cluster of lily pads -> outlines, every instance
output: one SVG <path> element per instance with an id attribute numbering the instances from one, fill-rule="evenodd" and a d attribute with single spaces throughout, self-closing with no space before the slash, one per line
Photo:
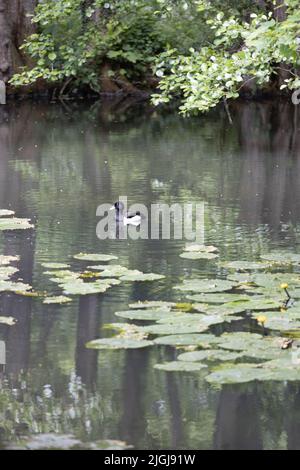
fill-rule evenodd
<path id="1" fill-rule="evenodd" d="M 90 341 L 86 347 L 98 349 L 122 349 L 141 348 L 157 345 L 174 347 L 178 353 L 175 361 L 154 365 L 157 369 L 167 371 L 203 371 L 209 383 L 217 384 L 245 382 L 253 380 L 300 380 L 300 351 L 298 341 L 300 334 L 300 254 L 277 251 L 262 255 L 261 260 L 253 262 L 239 261 L 219 262 L 218 250 L 215 246 L 188 245 L 180 256 L 195 261 L 207 260 L 218 262 L 221 276 L 216 279 L 186 279 L 174 288 L 183 297 L 180 302 L 156 301 L 146 301 L 130 304 L 128 310 L 115 312 L 120 321 L 106 326 L 118 332 L 114 336 Z M 62 304 L 70 302 L 74 296 L 105 293 L 107 289 L 122 282 L 153 281 L 163 279 L 162 275 L 132 270 L 120 265 L 109 263 L 117 260 L 117 256 L 106 254 L 93 254 L 79 253 L 73 257 L 76 262 L 89 264 L 83 269 L 71 269 L 71 263 L 43 263 L 47 275 L 62 291 L 57 295 L 34 292 L 31 286 L 16 278 L 19 269 L 15 266 L 19 260 L 18 256 L 0 255 L 0 292 L 12 292 L 23 296 L 42 297 L 45 304 Z M 20 230 L 33 228 L 29 219 L 16 218 L 13 211 L 0 209 L 0 230 Z M 217 334 L 215 329 L 223 329 L 226 323 L 245 319 L 249 321 L 238 323 L 241 331 Z M 0 323 L 12 326 L 16 320 L 10 316 L 0 316 Z"/>
<path id="2" fill-rule="evenodd" d="M 119 284 L 123 281 L 140 281 L 156 281 L 165 277 L 162 275 L 151 273 L 146 273 L 136 270 L 131 270 L 123 266 L 115 264 L 106 264 L 110 261 L 119 259 L 115 256 L 106 254 L 90 254 L 80 253 L 72 257 L 76 260 L 83 262 L 96 262 L 107 263 L 88 266 L 86 270 L 82 271 L 78 271 L 70 270 L 70 264 L 61 265 L 53 263 L 46 263 L 42 265 L 49 269 L 45 274 L 50 275 L 50 280 L 56 283 L 63 290 L 63 296 L 46 298 L 45 303 L 64 303 L 70 301 L 69 295 L 86 295 L 104 293 L 111 287 Z"/>
<path id="3" fill-rule="evenodd" d="M 71 265 L 64 263 L 42 263 L 42 267 L 46 268 L 45 274 L 49 276 L 51 281 L 57 284 L 62 291 L 61 295 L 49 295 L 49 293 L 39 292 L 33 291 L 31 286 L 18 280 L 17 281 L 10 279 L 18 272 L 18 268 L 9 264 L 20 261 L 18 256 L 0 256 L 0 292 L 12 292 L 24 296 L 39 297 L 43 297 L 43 303 L 48 305 L 55 304 L 63 304 L 71 302 L 73 296 L 96 294 L 104 293 L 112 286 L 119 285 L 122 281 L 133 282 L 156 281 L 165 277 L 162 275 L 151 273 L 146 273 L 136 270 L 130 270 L 123 266 L 115 264 L 107 264 L 110 260 L 117 260 L 116 256 L 104 254 L 85 254 L 81 253 L 74 256 L 75 260 L 87 262 L 101 262 L 105 264 L 88 266 L 86 270 L 71 270 Z M 5 323 L 9 325 L 13 325 L 15 320 L 11 317 L 0 317 L 0 323 Z"/>
<path id="4" fill-rule="evenodd" d="M 202 371 L 209 383 L 216 384 L 248 382 L 254 380 L 300 380 L 300 351 L 297 339 L 300 335 L 300 275 L 297 271 L 300 266 L 300 255 L 276 252 L 261 256 L 261 261 L 254 262 L 238 261 L 220 263 L 222 279 L 186 279 L 174 288 L 185 296 L 180 303 L 161 301 L 148 301 L 129 304 L 129 310 L 114 313 L 117 317 L 131 323 L 113 323 L 106 326 L 117 331 L 117 335 L 110 338 L 97 339 L 89 342 L 86 347 L 97 349 L 120 349 L 141 348 L 157 345 L 174 347 L 178 353 L 176 360 L 155 365 L 156 369 L 167 371 Z M 247 331 L 245 331 L 245 322 L 241 322 L 241 331 L 219 334 L 215 334 L 215 325 L 223 325 L 233 321 L 247 319 Z M 188 248 L 187 253 L 197 253 L 201 260 L 201 253 L 216 253 L 215 247 L 202 247 Z"/>
<path id="5" fill-rule="evenodd" d="M 103 293 L 111 287 L 119 284 L 123 281 L 131 282 L 154 281 L 164 278 L 163 275 L 151 273 L 144 273 L 138 270 L 131 270 L 123 266 L 115 264 L 111 265 L 107 263 L 118 259 L 116 256 L 107 254 L 94 254 L 80 253 L 74 256 L 75 260 L 88 263 L 96 262 L 100 264 L 89 266 L 84 271 L 80 270 L 71 270 L 71 265 L 66 263 L 57 263 L 53 262 L 43 263 L 42 266 L 48 270 L 44 273 L 49 275 L 51 280 L 59 286 L 62 291 L 60 295 L 51 295 L 46 292 L 35 292 L 31 286 L 16 278 L 19 270 L 15 265 L 20 261 L 19 256 L 0 255 L 0 292 L 7 292 L 25 296 L 43 298 L 43 303 L 48 305 L 55 304 L 65 304 L 72 301 L 72 296 L 95 294 Z M 31 223 L 29 219 L 22 219 L 14 217 L 14 211 L 1 209 L 0 212 L 0 231 L 30 229 L 34 227 Z M 0 323 L 11 326 L 15 324 L 15 319 L 10 316 L 0 316 Z"/>
<path id="6" fill-rule="evenodd" d="M 15 212 L 11 210 L 4 209 L 0 209 L 0 231 L 15 230 L 22 230 L 27 229 L 34 228 L 34 226 L 31 222 L 30 219 L 24 218 L 19 218 L 15 217 Z"/>

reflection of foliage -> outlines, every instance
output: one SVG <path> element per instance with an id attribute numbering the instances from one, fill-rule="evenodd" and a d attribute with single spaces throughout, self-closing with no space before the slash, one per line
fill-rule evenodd
<path id="1" fill-rule="evenodd" d="M 20 438 L 24 435 L 39 433 L 67 433 L 72 429 L 76 429 L 77 435 L 83 440 L 89 436 L 94 425 L 98 415 L 102 413 L 102 404 L 99 396 L 89 397 L 79 378 L 72 374 L 67 385 L 68 389 L 62 400 L 56 398 L 55 394 L 50 385 L 46 385 L 37 392 L 32 390 L 30 385 L 23 379 L 21 382 L 20 387 L 11 389 L 4 383 L 0 389 L 1 419 L 1 442 L 12 441 L 16 438 L 16 434 Z"/>

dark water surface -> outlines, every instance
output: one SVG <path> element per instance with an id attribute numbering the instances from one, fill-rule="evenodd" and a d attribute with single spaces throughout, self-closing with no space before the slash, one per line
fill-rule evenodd
<path id="1" fill-rule="evenodd" d="M 168 373 L 153 369 L 154 364 L 177 357 L 175 350 L 162 347 L 116 352 L 86 350 L 86 341 L 108 334 L 100 328 L 105 323 L 117 321 L 114 311 L 125 309 L 130 301 L 181 298 L 171 287 L 184 278 L 221 274 L 216 263 L 184 260 L 179 257 L 185 242 L 170 240 L 99 240 L 96 236 L 96 207 L 102 203 L 113 202 L 121 195 L 127 195 L 130 203 L 165 203 L 205 201 L 205 242 L 218 246 L 223 260 L 235 259 L 256 260 L 262 252 L 282 246 L 299 252 L 300 192 L 300 136 L 296 108 L 287 103 L 237 104 L 232 111 L 234 123 L 231 127 L 222 109 L 204 117 L 185 120 L 175 114 L 160 114 L 146 107 L 109 102 L 90 106 L 29 104 L 9 105 L 0 108 L 0 208 L 13 209 L 20 216 L 32 218 L 37 227 L 33 231 L 0 233 L 0 254 L 20 255 L 20 277 L 40 291 L 55 291 L 55 286 L 44 273 L 41 262 L 67 262 L 77 252 L 115 253 L 125 267 L 164 274 L 166 279 L 153 283 L 124 283 L 103 294 L 76 298 L 69 306 L 46 306 L 38 299 L 5 294 L 0 294 L 0 315 L 12 315 L 19 321 L 14 327 L 0 326 L 0 340 L 6 341 L 7 365 L 0 377 L 0 445 L 15 441 L 17 436 L 35 433 L 70 433 L 87 442 L 103 439 L 121 439 L 137 448 L 211 449 L 288 449 L 300 448 L 300 383 L 253 383 L 214 389 L 197 373 Z"/>

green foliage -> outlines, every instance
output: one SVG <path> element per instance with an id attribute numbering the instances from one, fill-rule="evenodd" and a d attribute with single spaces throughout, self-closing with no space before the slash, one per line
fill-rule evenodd
<path id="1" fill-rule="evenodd" d="M 297 7 L 298 2 L 291 1 L 284 20 L 280 22 L 276 19 L 274 11 L 251 13 L 248 20 L 241 16 L 228 16 L 222 11 L 218 12 L 211 2 L 200 0 L 199 7 L 206 15 L 210 13 L 206 21 L 214 33 L 214 39 L 211 45 L 204 46 L 198 49 L 190 48 L 188 55 L 178 53 L 177 49 L 170 48 L 159 56 L 156 63 L 156 74 L 160 79 L 160 94 L 156 94 L 152 99 L 155 104 L 168 103 L 175 95 L 183 99 L 179 110 L 184 114 L 207 110 L 225 99 L 237 98 L 242 88 L 250 81 L 255 82 L 255 86 L 265 86 L 280 69 L 289 74 L 279 88 L 294 89 L 300 87 L 300 79 L 295 70 L 299 65 L 299 29 L 300 13 Z"/>
<path id="2" fill-rule="evenodd" d="M 29 36 L 21 48 L 33 58 L 35 65 L 30 69 L 26 68 L 12 78 L 11 83 L 16 86 L 32 84 L 39 79 L 55 82 L 72 79 L 79 85 L 88 85 L 96 91 L 100 91 L 99 79 L 101 72 L 101 65 L 108 62 L 111 68 L 109 77 L 113 80 L 117 76 L 125 76 L 130 79 L 141 79 L 151 70 L 157 54 L 163 51 L 168 43 L 176 47 L 182 52 L 186 52 L 191 45 L 200 44 L 204 37 L 203 32 L 199 30 L 199 23 L 195 21 L 199 14 L 194 1 L 190 0 L 184 3 L 174 1 L 171 9 L 160 0 L 111 0 L 107 2 L 100 0 L 85 1 L 81 0 L 46 0 L 38 5 L 35 15 L 32 21 L 37 24 L 38 33 Z"/>
<path id="3" fill-rule="evenodd" d="M 72 83 L 72 86 L 87 86 L 97 92 L 101 91 L 101 78 L 105 78 L 119 85 L 129 80 L 143 86 L 147 78 L 154 73 L 159 81 L 159 92 L 153 96 L 153 104 L 158 105 L 179 97 L 181 101 L 180 112 L 186 115 L 205 111 L 217 105 L 220 101 L 235 98 L 250 85 L 254 89 L 266 87 L 279 74 L 284 76 L 278 83 L 279 90 L 299 88 L 300 78 L 297 73 L 299 65 L 299 28 L 300 14 L 297 0 L 287 0 L 283 5 L 279 2 L 266 2 L 264 7 L 250 0 L 224 2 L 204 0 L 56 0 L 45 0 L 38 5 L 33 21 L 37 26 L 37 33 L 29 36 L 21 48 L 32 58 L 35 65 L 31 68 L 25 68 L 12 78 L 11 83 L 18 86 L 31 84 L 41 79 L 51 82 Z"/>

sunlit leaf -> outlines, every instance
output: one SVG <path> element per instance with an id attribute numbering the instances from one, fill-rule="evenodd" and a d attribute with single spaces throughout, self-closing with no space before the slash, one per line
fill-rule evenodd
<path id="1" fill-rule="evenodd" d="M 144 348 L 153 345 L 152 341 L 144 340 L 138 340 L 123 338 L 107 338 L 95 340 L 91 341 L 86 344 L 86 347 L 90 349 L 133 349 Z"/>
<path id="2" fill-rule="evenodd" d="M 90 261 L 101 262 L 105 262 L 118 259 L 118 257 L 113 255 L 103 254 L 92 254 L 80 253 L 73 256 L 74 258 L 75 259 L 83 261 Z"/>
<path id="3" fill-rule="evenodd" d="M 19 230 L 30 229 L 34 227 L 34 226 L 30 221 L 30 219 L 12 217 L 10 218 L 0 218 L 0 231 L 13 230 Z"/>
<path id="4" fill-rule="evenodd" d="M 207 365 L 199 363 L 188 362 L 178 361 L 174 361 L 172 362 L 168 362 L 160 364 L 155 364 L 154 368 L 159 370 L 171 372 L 175 372 L 177 371 L 182 372 L 186 371 L 187 372 L 198 371 L 207 368 Z"/>

